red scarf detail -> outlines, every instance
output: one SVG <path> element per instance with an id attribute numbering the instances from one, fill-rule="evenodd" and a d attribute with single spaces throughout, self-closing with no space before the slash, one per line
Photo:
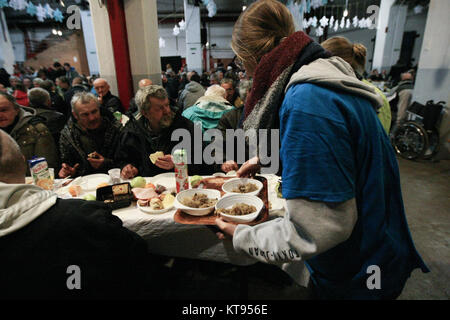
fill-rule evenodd
<path id="1" fill-rule="evenodd" d="M 302 31 L 298 31 L 289 36 L 280 44 L 268 53 L 263 56 L 257 66 L 255 71 L 253 83 L 251 90 L 245 104 L 245 119 L 250 114 L 257 102 L 261 99 L 272 84 L 285 69 L 296 62 L 296 60 L 303 49 L 313 40 Z"/>

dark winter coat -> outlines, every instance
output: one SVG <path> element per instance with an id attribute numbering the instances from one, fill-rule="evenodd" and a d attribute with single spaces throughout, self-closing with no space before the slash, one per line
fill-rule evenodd
<path id="1" fill-rule="evenodd" d="M 114 154 L 119 141 L 120 133 L 122 128 L 120 122 L 112 122 L 106 117 L 102 117 L 102 125 L 104 129 L 103 134 L 104 136 L 103 141 L 99 146 L 98 141 L 98 137 L 93 136 L 98 133 L 83 130 L 77 123 L 70 119 L 62 131 L 60 138 L 59 146 L 61 158 L 61 162 L 73 166 L 78 162 L 81 166 L 76 170 L 77 175 L 84 175 L 96 173 L 107 173 L 108 170 L 115 167 L 114 158 Z M 87 155 L 95 151 L 102 155 L 105 159 L 103 166 L 98 169 L 94 169 L 87 160 Z"/>

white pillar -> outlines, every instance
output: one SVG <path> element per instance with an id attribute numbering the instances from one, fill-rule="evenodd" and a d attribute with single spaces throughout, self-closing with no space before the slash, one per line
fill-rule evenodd
<path id="1" fill-rule="evenodd" d="M 431 0 L 429 7 L 417 73 L 412 100 L 424 104 L 429 100 L 434 100 L 435 102 L 444 101 L 449 107 L 450 99 L 450 25 L 448 17 L 450 10 L 450 1 L 442 0 Z M 444 115 L 439 128 L 440 136 L 440 151 L 437 157 L 441 159 L 450 159 L 450 115 L 448 110 Z"/>
<path id="2" fill-rule="evenodd" d="M 97 51 L 97 57 L 98 59 L 100 76 L 108 81 L 112 95 L 118 95 L 118 90 L 114 58 L 108 12 L 105 4 L 100 6 L 100 2 L 96 0 L 89 0 L 91 14 Z"/>
<path id="3" fill-rule="evenodd" d="M 186 60 L 187 66 L 189 71 L 195 71 L 200 74 L 202 73 L 202 55 L 201 34 L 200 7 L 196 6 L 190 5 L 187 0 L 184 0 L 184 13 L 186 25 Z"/>
<path id="4" fill-rule="evenodd" d="M 156 84 L 161 84 L 161 64 L 159 46 L 158 22 L 156 1 L 140 0 L 129 0 L 124 2 L 128 39 L 128 43 L 134 90 L 136 92 L 138 89 L 138 82 L 144 78 L 149 78 Z"/>
<path id="5" fill-rule="evenodd" d="M 87 59 L 88 61 L 89 71 L 91 75 L 95 74 L 99 74 L 99 65 L 95 38 L 91 12 L 87 10 L 83 11 L 80 11 L 81 18 L 82 22 L 82 27 Z"/>
<path id="6" fill-rule="evenodd" d="M 379 70 L 382 68 L 383 64 L 387 33 L 386 30 L 388 26 L 389 22 L 391 8 L 395 0 L 381 0 L 379 12 L 378 11 L 377 31 L 374 51 L 373 62 L 373 69 L 377 69 Z"/>
<path id="7" fill-rule="evenodd" d="M 0 68 L 5 68 L 8 73 L 12 74 L 13 72 L 15 61 L 14 51 L 13 48 L 9 32 L 6 22 L 6 18 L 4 14 L 3 9 L 0 9 Z"/>

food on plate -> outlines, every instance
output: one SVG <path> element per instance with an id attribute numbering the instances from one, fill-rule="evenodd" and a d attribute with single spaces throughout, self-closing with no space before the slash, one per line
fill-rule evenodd
<path id="1" fill-rule="evenodd" d="M 99 157 L 95 151 L 93 152 L 88 154 L 87 156 L 88 158 L 99 159 Z"/>
<path id="2" fill-rule="evenodd" d="M 217 210 L 216 212 L 217 214 L 221 213 L 225 214 L 238 216 L 250 214 L 256 211 L 256 207 L 252 205 L 248 205 L 244 203 L 236 203 L 230 209 L 222 208 Z"/>
<path id="3" fill-rule="evenodd" d="M 36 182 L 36 185 L 46 190 L 51 190 L 53 187 L 53 180 L 51 179 L 41 179 Z"/>
<path id="4" fill-rule="evenodd" d="M 109 184 L 104 182 L 102 183 L 101 183 L 98 185 L 97 185 L 96 189 L 104 187 L 109 186 Z"/>
<path id="5" fill-rule="evenodd" d="M 150 208 L 153 210 L 162 210 L 164 207 L 162 201 L 158 198 L 152 198 L 150 201 Z"/>
<path id="6" fill-rule="evenodd" d="M 161 200 L 164 208 L 168 208 L 172 206 L 175 200 L 175 197 L 171 194 L 162 194 L 160 197 Z"/>
<path id="7" fill-rule="evenodd" d="M 211 207 L 215 205 L 217 201 L 217 199 L 212 199 L 208 198 L 206 194 L 199 193 L 195 193 L 194 196 L 190 197 L 186 197 L 181 200 L 182 204 L 188 207 L 197 208 L 206 208 Z"/>
<path id="8" fill-rule="evenodd" d="M 92 194 L 88 194 L 84 196 L 83 199 L 89 201 L 94 201 L 96 200 L 96 196 Z"/>
<path id="9" fill-rule="evenodd" d="M 150 200 L 148 199 L 139 199 L 137 202 L 138 205 L 141 206 L 149 206 Z"/>
<path id="10" fill-rule="evenodd" d="M 247 193 L 252 192 L 257 190 L 258 188 L 255 184 L 251 183 L 247 183 L 245 184 L 241 184 L 236 187 L 232 189 L 232 192 L 239 193 Z"/>
<path id="11" fill-rule="evenodd" d="M 112 187 L 112 191 L 114 195 L 120 195 L 127 194 L 129 193 L 129 189 L 128 184 L 121 184 L 117 185 L 113 185 Z"/>
<path id="12" fill-rule="evenodd" d="M 144 188 L 146 185 L 146 181 L 143 177 L 139 176 L 133 178 L 131 182 L 130 183 L 132 188 Z"/>
<path id="13" fill-rule="evenodd" d="M 72 197 L 76 197 L 79 196 L 82 190 L 81 186 L 77 185 L 73 185 L 75 186 L 70 186 L 68 190 L 69 192 L 72 196 Z"/>
<path id="14" fill-rule="evenodd" d="M 156 152 L 152 154 L 150 154 L 149 159 L 150 157 L 150 161 L 154 164 L 155 164 L 156 160 L 161 157 L 164 157 L 164 153 L 161 151 L 157 151 L 159 152 Z"/>
<path id="15" fill-rule="evenodd" d="M 224 177 L 217 177 L 213 178 L 209 178 L 205 179 L 205 185 L 210 189 L 220 189 L 226 180 Z"/>
<path id="16" fill-rule="evenodd" d="M 155 190 L 158 194 L 162 194 L 163 192 L 167 190 L 165 186 L 157 184 Z"/>
<path id="17" fill-rule="evenodd" d="M 152 198 L 158 197 L 158 195 L 154 189 L 150 188 L 133 188 L 132 190 L 133 196 L 134 194 L 135 199 L 140 200 L 148 200 Z"/>
<path id="18" fill-rule="evenodd" d="M 190 181 L 192 188 L 197 188 L 199 185 L 202 179 L 203 179 L 202 176 L 197 175 L 193 175 L 195 176 L 192 176 Z"/>
<path id="19" fill-rule="evenodd" d="M 275 190 L 278 198 L 283 198 L 282 193 L 282 188 L 280 180 L 279 183 L 278 181 L 275 187 Z"/>
<path id="20" fill-rule="evenodd" d="M 145 188 L 151 188 L 156 189 L 155 185 L 152 183 L 147 183 L 145 186 Z"/>

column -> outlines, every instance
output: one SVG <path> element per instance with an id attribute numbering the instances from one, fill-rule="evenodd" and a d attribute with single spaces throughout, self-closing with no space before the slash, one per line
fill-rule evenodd
<path id="1" fill-rule="evenodd" d="M 159 46 L 158 22 L 156 1 L 140 0 L 129 0 L 124 2 L 126 19 L 126 24 L 128 35 L 128 43 L 134 92 L 138 90 L 138 82 L 144 78 L 149 78 L 156 84 L 161 84 L 161 64 Z"/>
<path id="2" fill-rule="evenodd" d="M 108 12 L 105 4 L 101 5 L 99 1 L 95 0 L 89 0 L 91 14 L 97 52 L 98 63 L 100 76 L 108 81 L 111 93 L 118 96 L 118 89 L 117 80 L 114 57 L 112 45 L 112 40 L 109 21 Z"/>
<path id="3" fill-rule="evenodd" d="M 15 63 L 15 57 L 13 48 L 9 32 L 6 21 L 6 18 L 4 14 L 3 9 L 0 9 L 0 68 L 5 68 L 8 73 L 11 74 L 13 73 L 13 67 Z"/>
<path id="4" fill-rule="evenodd" d="M 91 12 L 87 10 L 85 11 L 80 11 L 81 18 L 82 22 L 82 27 L 84 39 L 84 43 L 86 51 L 86 55 L 88 62 L 89 68 L 89 72 L 91 75 L 95 74 L 99 74 L 99 65 L 95 37 L 91 13 Z"/>
<path id="5" fill-rule="evenodd" d="M 186 25 L 186 60 L 187 66 L 189 71 L 195 71 L 200 74 L 202 74 L 202 57 L 201 32 L 200 7 L 189 4 L 188 0 L 184 0 L 184 13 Z"/>
<path id="6" fill-rule="evenodd" d="M 436 0 L 431 0 L 429 6 L 423 41 L 421 51 L 412 100 L 424 104 L 429 100 L 434 100 L 435 102 L 444 101 L 449 107 L 450 99 L 450 25 L 448 18 L 448 14 L 450 11 L 450 1 Z M 450 159 L 450 116 L 449 111 L 445 112 L 439 128 L 440 136 L 440 150 L 437 156 L 440 159 Z"/>

